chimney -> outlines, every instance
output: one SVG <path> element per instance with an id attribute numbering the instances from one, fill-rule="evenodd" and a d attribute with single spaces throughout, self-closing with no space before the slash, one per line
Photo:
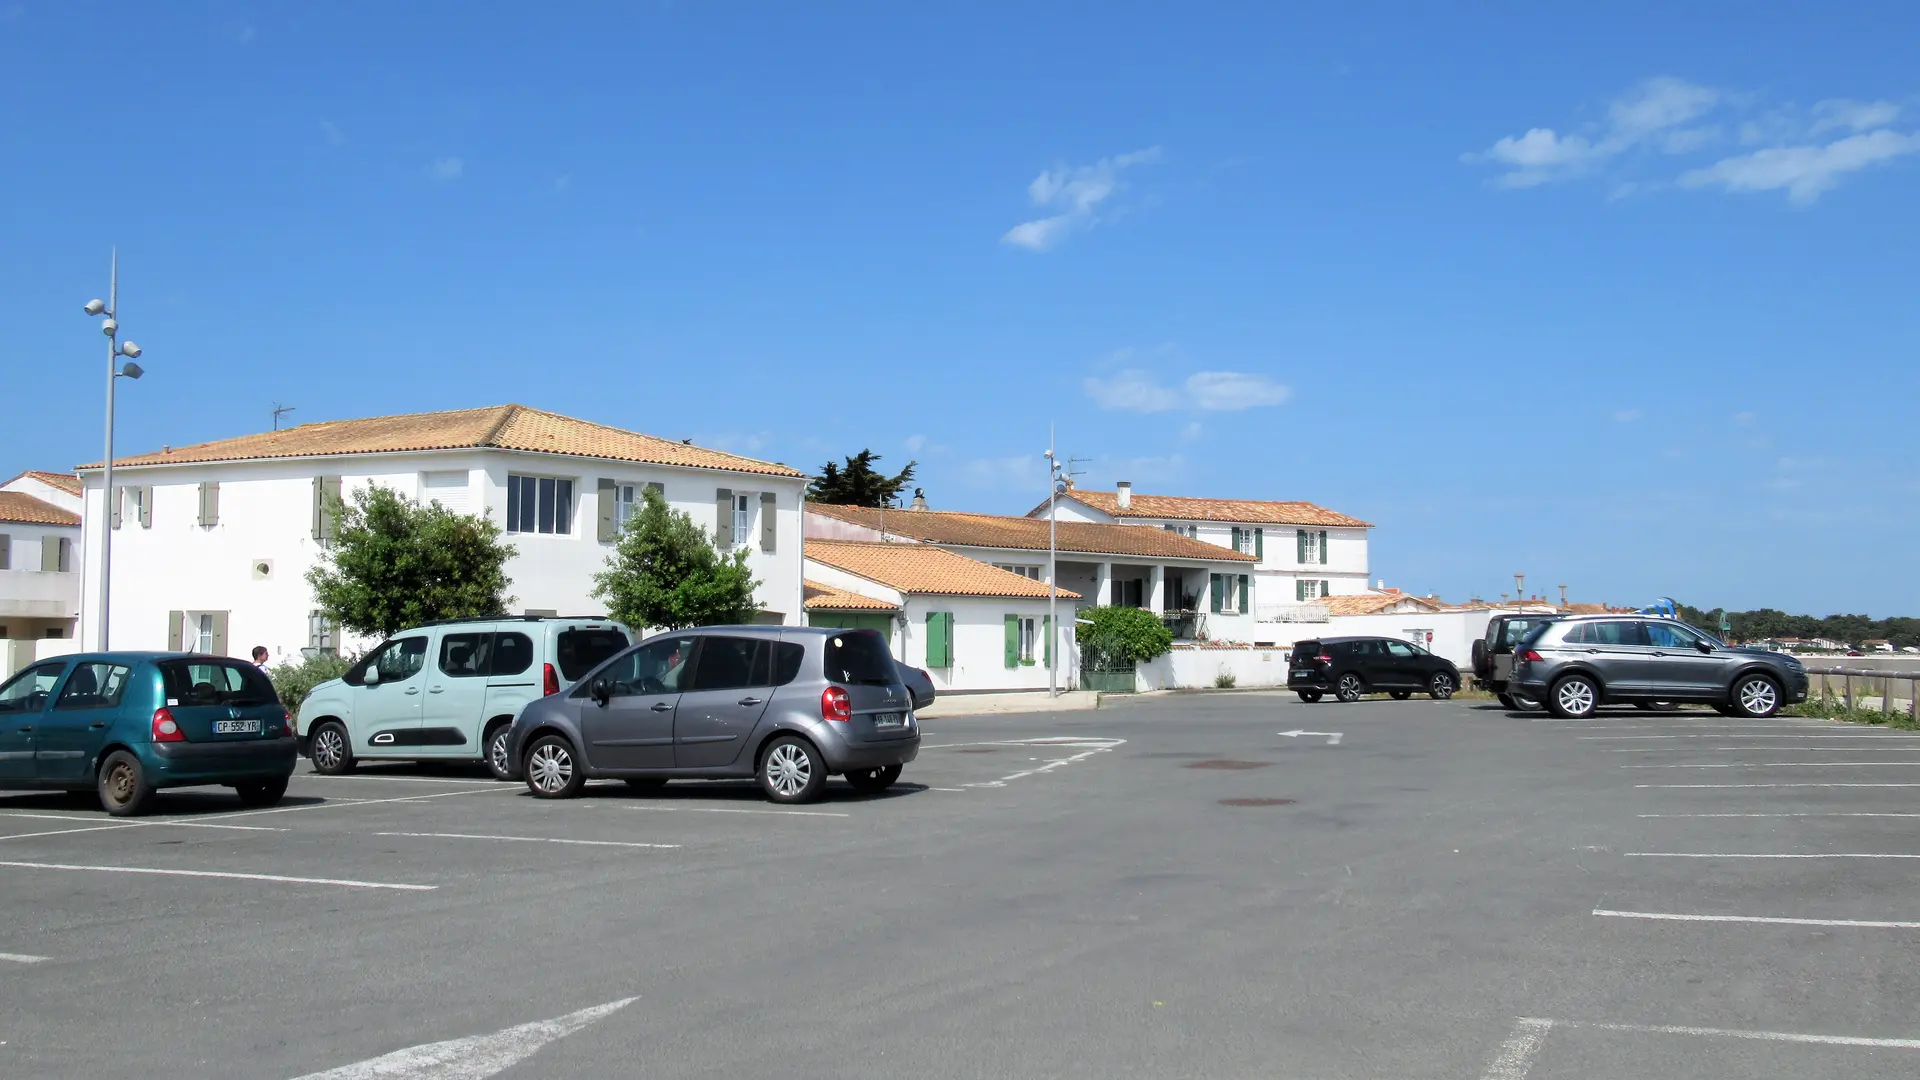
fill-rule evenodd
<path id="1" fill-rule="evenodd" d="M 1127 481 L 1118 481 L 1116 485 L 1117 508 L 1123 511 L 1130 510 L 1131 504 L 1132 484 Z"/>
<path id="2" fill-rule="evenodd" d="M 924 496 L 924 490 L 916 487 L 910 509 L 916 511 L 925 511 L 930 508 Z"/>

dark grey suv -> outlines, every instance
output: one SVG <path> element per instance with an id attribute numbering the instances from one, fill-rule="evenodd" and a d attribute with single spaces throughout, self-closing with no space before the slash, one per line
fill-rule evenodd
<path id="1" fill-rule="evenodd" d="M 1781 706 L 1806 700 L 1809 679 L 1799 661 L 1789 656 L 1727 645 L 1689 625 L 1667 618 L 1636 615 L 1602 615 L 1567 618 L 1538 627 L 1516 649 L 1509 689 L 1544 703 L 1557 718 L 1588 718 L 1601 704 L 1666 702 L 1710 704 L 1724 715 L 1757 718 L 1772 716 Z"/>
<path id="2" fill-rule="evenodd" d="M 893 784 L 921 743 L 914 700 L 883 638 L 873 630 L 731 626 L 669 632 L 647 639 L 587 673 L 572 690 L 533 701 L 518 716 L 509 737 L 511 769 L 540 798 L 574 797 L 588 778 L 619 778 L 640 789 L 655 788 L 673 779 L 757 778 L 768 799 L 788 804 L 817 799 L 829 775 L 841 775 L 859 792 L 879 792 Z"/>

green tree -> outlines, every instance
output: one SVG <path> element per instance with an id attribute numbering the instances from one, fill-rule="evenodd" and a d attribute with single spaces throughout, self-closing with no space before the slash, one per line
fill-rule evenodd
<path id="1" fill-rule="evenodd" d="M 431 620 L 503 615 L 514 598 L 503 594 L 511 583 L 503 568 L 516 549 L 501 540 L 501 526 L 483 517 L 456 513 L 435 503 L 422 506 L 390 489 L 374 485 L 353 491 L 351 504 L 335 500 L 330 508 L 337 522 L 335 540 L 306 576 L 318 607 L 341 627 L 361 635 L 384 636 Z"/>
<path id="2" fill-rule="evenodd" d="M 748 571 L 745 548 L 724 555 L 717 551 L 706 530 L 693 522 L 686 513 L 670 509 L 659 491 L 648 488 L 642 508 L 630 518 L 604 570 L 596 574 L 593 595 L 606 601 L 611 617 L 632 627 L 671 629 L 748 621 L 757 610 L 754 594 L 759 584 Z"/>
<path id="3" fill-rule="evenodd" d="M 1139 608 L 1102 606 L 1082 610 L 1077 617 L 1088 621 L 1075 625 L 1075 638 L 1081 649 L 1083 666 L 1093 669 L 1109 668 L 1150 660 L 1169 651 L 1172 644 L 1172 635 L 1158 615 Z"/>
<path id="4" fill-rule="evenodd" d="M 882 458 L 867 448 L 845 460 L 844 469 L 830 461 L 823 465 L 821 474 L 813 479 L 807 491 L 808 500 L 819 503 L 868 507 L 881 507 L 897 496 L 913 477 L 918 461 L 911 461 L 897 474 L 890 477 L 875 470 L 873 464 Z"/>
<path id="5" fill-rule="evenodd" d="M 297 664 L 291 662 L 283 663 L 270 670 L 269 675 L 283 705 L 290 711 L 296 713 L 313 688 L 323 682 L 341 677 L 352 666 L 353 660 L 330 653 L 322 653 L 305 659 Z"/>

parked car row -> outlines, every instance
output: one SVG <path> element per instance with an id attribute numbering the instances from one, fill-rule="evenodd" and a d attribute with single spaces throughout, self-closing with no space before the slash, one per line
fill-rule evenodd
<path id="1" fill-rule="evenodd" d="M 531 618 L 440 622 L 398 633 L 371 651 L 340 679 L 320 684 L 290 716 L 263 671 L 243 661 L 191 654 L 114 652 L 63 657 L 34 664 L 0 686 L 0 788 L 92 791 L 112 815 L 140 814 L 162 787 L 231 785 L 250 806 L 278 802 L 302 753 L 320 773 L 342 775 L 366 760 L 476 761 L 545 799 L 576 796 L 589 778 L 617 778 L 645 790 L 675 779 L 756 779 L 769 799 L 789 804 L 815 799 L 833 774 L 865 793 L 886 790 L 917 755 L 921 736 L 915 711 L 933 702 L 934 690 L 927 673 L 897 663 L 875 630 L 746 626 L 671 631 L 637 643 L 628 628 L 606 620 Z"/>

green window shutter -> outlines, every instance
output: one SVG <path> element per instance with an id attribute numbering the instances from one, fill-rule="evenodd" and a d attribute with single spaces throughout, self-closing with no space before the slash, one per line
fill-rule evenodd
<path id="1" fill-rule="evenodd" d="M 168 651 L 175 652 L 182 651 L 184 636 L 184 611 L 177 610 L 169 612 L 169 626 L 167 635 Z"/>
<path id="2" fill-rule="evenodd" d="M 1327 538 L 1328 533 L 1324 530 L 1319 531 L 1319 560 L 1322 565 L 1327 564 L 1329 560 L 1329 554 Z"/>
<path id="3" fill-rule="evenodd" d="M 1255 548 L 1254 553 L 1257 559 L 1264 559 L 1264 528 L 1256 528 L 1254 531 Z"/>
<path id="4" fill-rule="evenodd" d="M 1251 603 L 1250 580 L 1249 576 L 1244 574 L 1238 576 L 1239 601 L 1238 608 L 1244 614 L 1251 613 Z"/>
<path id="5" fill-rule="evenodd" d="M 1240 550 L 1243 532 L 1239 527 L 1236 526 L 1231 528 L 1231 548 L 1237 552 Z"/>
<path id="6" fill-rule="evenodd" d="M 1297 563 L 1305 564 L 1307 560 L 1307 532 L 1303 528 L 1297 531 Z"/>
<path id="7" fill-rule="evenodd" d="M 1303 602 L 1307 599 L 1306 592 L 1306 582 L 1302 579 L 1296 579 L 1296 600 Z"/>
<path id="8" fill-rule="evenodd" d="M 611 478 L 599 478 L 597 482 L 597 540 L 602 543 L 614 542 L 618 537 L 618 526 L 616 521 L 617 483 Z"/>
<path id="9" fill-rule="evenodd" d="M 951 650 L 951 620 L 952 616 L 950 612 L 934 612 L 928 614 L 926 622 L 927 646 L 927 666 L 935 668 L 952 667 Z"/>
<path id="10" fill-rule="evenodd" d="M 1004 616 L 1004 655 L 1005 667 L 1011 669 L 1019 666 L 1019 620 L 1017 615 L 1009 614 Z"/>
<path id="11" fill-rule="evenodd" d="M 1223 612 L 1225 576 L 1213 573 L 1210 577 L 1210 612 L 1219 613 Z"/>
<path id="12" fill-rule="evenodd" d="M 1320 593 L 1323 598 L 1331 595 L 1330 586 L 1330 581 L 1322 580 L 1320 583 Z"/>

